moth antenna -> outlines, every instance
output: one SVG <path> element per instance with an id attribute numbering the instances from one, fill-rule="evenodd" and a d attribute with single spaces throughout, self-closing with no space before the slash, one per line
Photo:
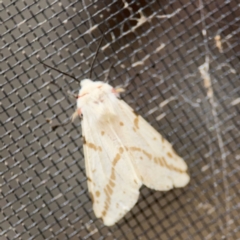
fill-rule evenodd
<path id="1" fill-rule="evenodd" d="M 91 79 L 92 75 L 93 66 L 98 53 L 99 53 L 99 50 L 101 46 L 104 36 L 104 34 L 101 38 L 100 42 L 98 46 L 95 54 L 91 63 L 90 70 L 89 79 Z"/>
<path id="2" fill-rule="evenodd" d="M 113 67 L 113 63 L 112 63 L 109 68 L 105 76 L 104 82 L 106 83 L 107 81 L 108 83 L 108 79 L 111 68 Z"/>
<path id="3" fill-rule="evenodd" d="M 50 83 L 57 86 L 57 87 L 61 89 L 65 96 L 66 96 L 65 89 L 62 87 L 57 83 L 53 81 L 50 82 Z M 68 98 L 69 96 L 75 99 L 79 98 L 77 97 L 79 96 L 74 94 L 68 90 L 67 92 L 68 96 L 67 94 Z"/>
<path id="4" fill-rule="evenodd" d="M 65 75 L 71 78 L 80 83 L 81 81 L 75 77 L 65 72 L 63 72 L 58 69 L 47 64 L 42 61 L 38 55 L 36 56 L 38 57 L 36 57 L 39 62 L 45 66 L 58 72 L 63 74 L 64 75 Z"/>

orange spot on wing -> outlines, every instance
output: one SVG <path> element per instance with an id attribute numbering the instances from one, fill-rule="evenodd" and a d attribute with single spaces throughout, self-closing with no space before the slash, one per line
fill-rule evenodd
<path id="1" fill-rule="evenodd" d="M 120 126 L 124 126 L 123 122 L 120 122 Z"/>
<path id="2" fill-rule="evenodd" d="M 101 131 L 101 132 L 102 137 L 105 133 L 104 131 Z"/>
<path id="3" fill-rule="evenodd" d="M 171 153 L 169 151 L 167 154 L 171 159 L 173 157 Z"/>

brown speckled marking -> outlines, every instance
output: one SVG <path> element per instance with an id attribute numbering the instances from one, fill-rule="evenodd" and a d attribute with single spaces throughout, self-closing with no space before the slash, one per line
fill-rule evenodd
<path id="1" fill-rule="evenodd" d="M 87 177 L 87 180 L 90 182 L 92 182 L 91 178 Z"/>
<path id="2" fill-rule="evenodd" d="M 134 120 L 134 125 L 136 129 L 139 129 L 139 120 L 138 115 Z"/>
<path id="3" fill-rule="evenodd" d="M 173 157 L 171 153 L 169 151 L 167 154 L 171 159 Z"/>
<path id="4" fill-rule="evenodd" d="M 111 203 L 111 196 L 113 193 L 113 189 L 115 186 L 115 182 L 114 180 L 116 179 L 115 172 L 115 168 L 114 168 L 119 160 L 121 159 L 121 155 L 124 150 L 121 146 L 119 149 L 119 152 L 121 153 L 117 153 L 113 161 L 113 165 L 111 169 L 111 173 L 110 177 L 109 182 L 104 189 L 104 191 L 106 195 L 106 199 L 104 203 L 104 210 L 102 212 L 102 216 L 105 217 L 109 209 L 109 207 Z"/>
<path id="5" fill-rule="evenodd" d="M 103 217 L 107 215 L 106 214 L 109 208 L 110 200 L 110 196 L 107 196 L 106 200 L 104 204 L 104 209 L 102 213 L 102 215 Z"/>
<path id="6" fill-rule="evenodd" d="M 157 139 L 158 138 L 154 137 L 153 140 L 156 141 Z"/>
<path id="7" fill-rule="evenodd" d="M 94 149 L 96 151 L 97 150 L 97 146 L 92 143 L 86 143 L 88 147 Z"/>
<path id="8" fill-rule="evenodd" d="M 104 188 L 104 191 L 106 195 L 107 196 L 105 201 L 104 204 L 104 210 L 102 211 L 102 215 L 103 217 L 106 216 L 107 212 L 109 208 L 109 206 L 111 202 L 111 196 L 113 192 L 113 191 L 109 184 L 108 185 L 107 183 L 106 188 Z"/>
<path id="9" fill-rule="evenodd" d="M 141 149 L 137 147 L 130 147 L 130 150 L 135 151 L 141 151 Z"/>
<path id="10" fill-rule="evenodd" d="M 96 197 L 99 197 L 100 196 L 100 192 L 98 191 L 96 191 Z"/>
<path id="11" fill-rule="evenodd" d="M 106 214 L 106 213 L 105 209 L 102 213 L 103 218 Z"/>
<path id="12" fill-rule="evenodd" d="M 124 150 L 121 146 L 119 149 L 119 153 L 122 154 Z"/>
<path id="13" fill-rule="evenodd" d="M 96 151 L 102 151 L 102 150 L 101 146 L 96 146 L 95 144 L 91 143 L 85 141 L 85 144 L 90 148 Z"/>
<path id="14" fill-rule="evenodd" d="M 164 163 L 165 167 L 169 169 L 170 170 L 176 171 L 177 172 L 181 173 L 185 172 L 180 169 L 172 165 L 168 164 L 164 158 L 162 158 L 162 160 Z"/>
<path id="15" fill-rule="evenodd" d="M 119 126 L 124 126 L 124 123 L 122 122 L 118 123 L 121 125 Z"/>
<path id="16" fill-rule="evenodd" d="M 150 160 L 152 159 L 152 155 L 144 150 L 140 148 L 136 147 L 130 147 L 130 150 L 135 151 L 137 151 L 141 152 L 148 157 L 149 161 Z"/>
<path id="17" fill-rule="evenodd" d="M 164 162 L 162 162 L 161 158 L 158 158 L 159 164 L 162 166 L 164 166 Z"/>
<path id="18" fill-rule="evenodd" d="M 115 184 L 110 178 L 109 184 L 112 188 L 113 186 L 114 188 Z"/>
<path id="19" fill-rule="evenodd" d="M 113 180 L 117 179 L 116 178 L 114 170 L 114 168 L 112 168 L 110 179 Z"/>
<path id="20" fill-rule="evenodd" d="M 121 157 L 119 153 L 117 153 L 117 154 L 113 161 L 113 166 L 115 166 L 120 159 Z"/>
<path id="21" fill-rule="evenodd" d="M 150 161 L 152 159 L 152 155 L 148 153 L 144 150 L 142 150 L 143 154 L 145 154 L 149 159 Z"/>
<path id="22" fill-rule="evenodd" d="M 105 133 L 104 131 L 101 131 L 101 132 L 102 137 Z"/>
<path id="23" fill-rule="evenodd" d="M 85 136 L 82 136 L 83 141 L 82 139 L 84 145 L 85 143 L 86 145 L 86 141 Z"/>
<path id="24" fill-rule="evenodd" d="M 167 162 L 166 161 L 164 157 L 161 158 L 161 159 L 164 165 L 164 166 L 168 168 Z"/>
<path id="25" fill-rule="evenodd" d="M 112 195 L 113 191 L 110 186 L 109 183 L 106 187 L 106 188 L 110 195 Z"/>

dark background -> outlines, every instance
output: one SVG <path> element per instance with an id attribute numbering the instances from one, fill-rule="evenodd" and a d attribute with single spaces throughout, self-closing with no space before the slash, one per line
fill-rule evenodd
<path id="1" fill-rule="evenodd" d="M 163 240 L 174 239 L 240 239 L 239 195 L 240 161 L 240 133 L 239 129 L 240 95 L 239 70 L 240 44 L 240 2 L 236 0 L 162 1 L 143 0 L 139 1 L 122 0 L 92 1 L 22 0 L 24 1 L 0 1 L 0 30 L 1 36 L 0 47 L 1 97 L 0 156 L 0 239 L 159 239 Z M 103 80 L 111 64 L 115 66 L 110 70 L 109 83 L 114 86 L 127 83 L 126 92 L 122 95 L 123 99 L 145 118 L 172 143 L 175 149 L 187 162 L 191 178 L 190 184 L 182 189 L 175 189 L 168 192 L 157 192 L 142 186 L 139 202 L 126 216 L 113 227 L 106 227 L 95 217 L 87 188 L 81 136 L 80 119 L 54 132 L 46 121 L 46 117 L 52 119 L 54 124 L 64 122 L 70 118 L 76 107 L 75 100 L 65 95 L 69 89 L 77 94 L 80 85 L 73 80 L 45 67 L 36 60 L 37 55 L 50 65 L 82 79 L 89 76 L 90 64 L 100 40 L 104 34 L 104 40 L 93 69 L 93 80 Z M 49 83 L 52 79 L 67 89 L 64 91 Z M 205 66 L 205 72 L 198 71 Z"/>

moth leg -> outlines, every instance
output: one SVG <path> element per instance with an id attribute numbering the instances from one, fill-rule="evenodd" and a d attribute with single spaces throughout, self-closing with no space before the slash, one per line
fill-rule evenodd
<path id="1" fill-rule="evenodd" d="M 74 113 L 73 112 L 71 119 L 72 119 L 72 123 L 76 118 L 77 116 L 81 117 L 82 116 L 81 109 L 79 108 L 77 108 Z"/>
<path id="2" fill-rule="evenodd" d="M 125 91 L 125 89 L 120 87 L 115 87 L 117 88 L 113 88 L 112 91 L 118 98 L 119 96 L 119 94 Z"/>

